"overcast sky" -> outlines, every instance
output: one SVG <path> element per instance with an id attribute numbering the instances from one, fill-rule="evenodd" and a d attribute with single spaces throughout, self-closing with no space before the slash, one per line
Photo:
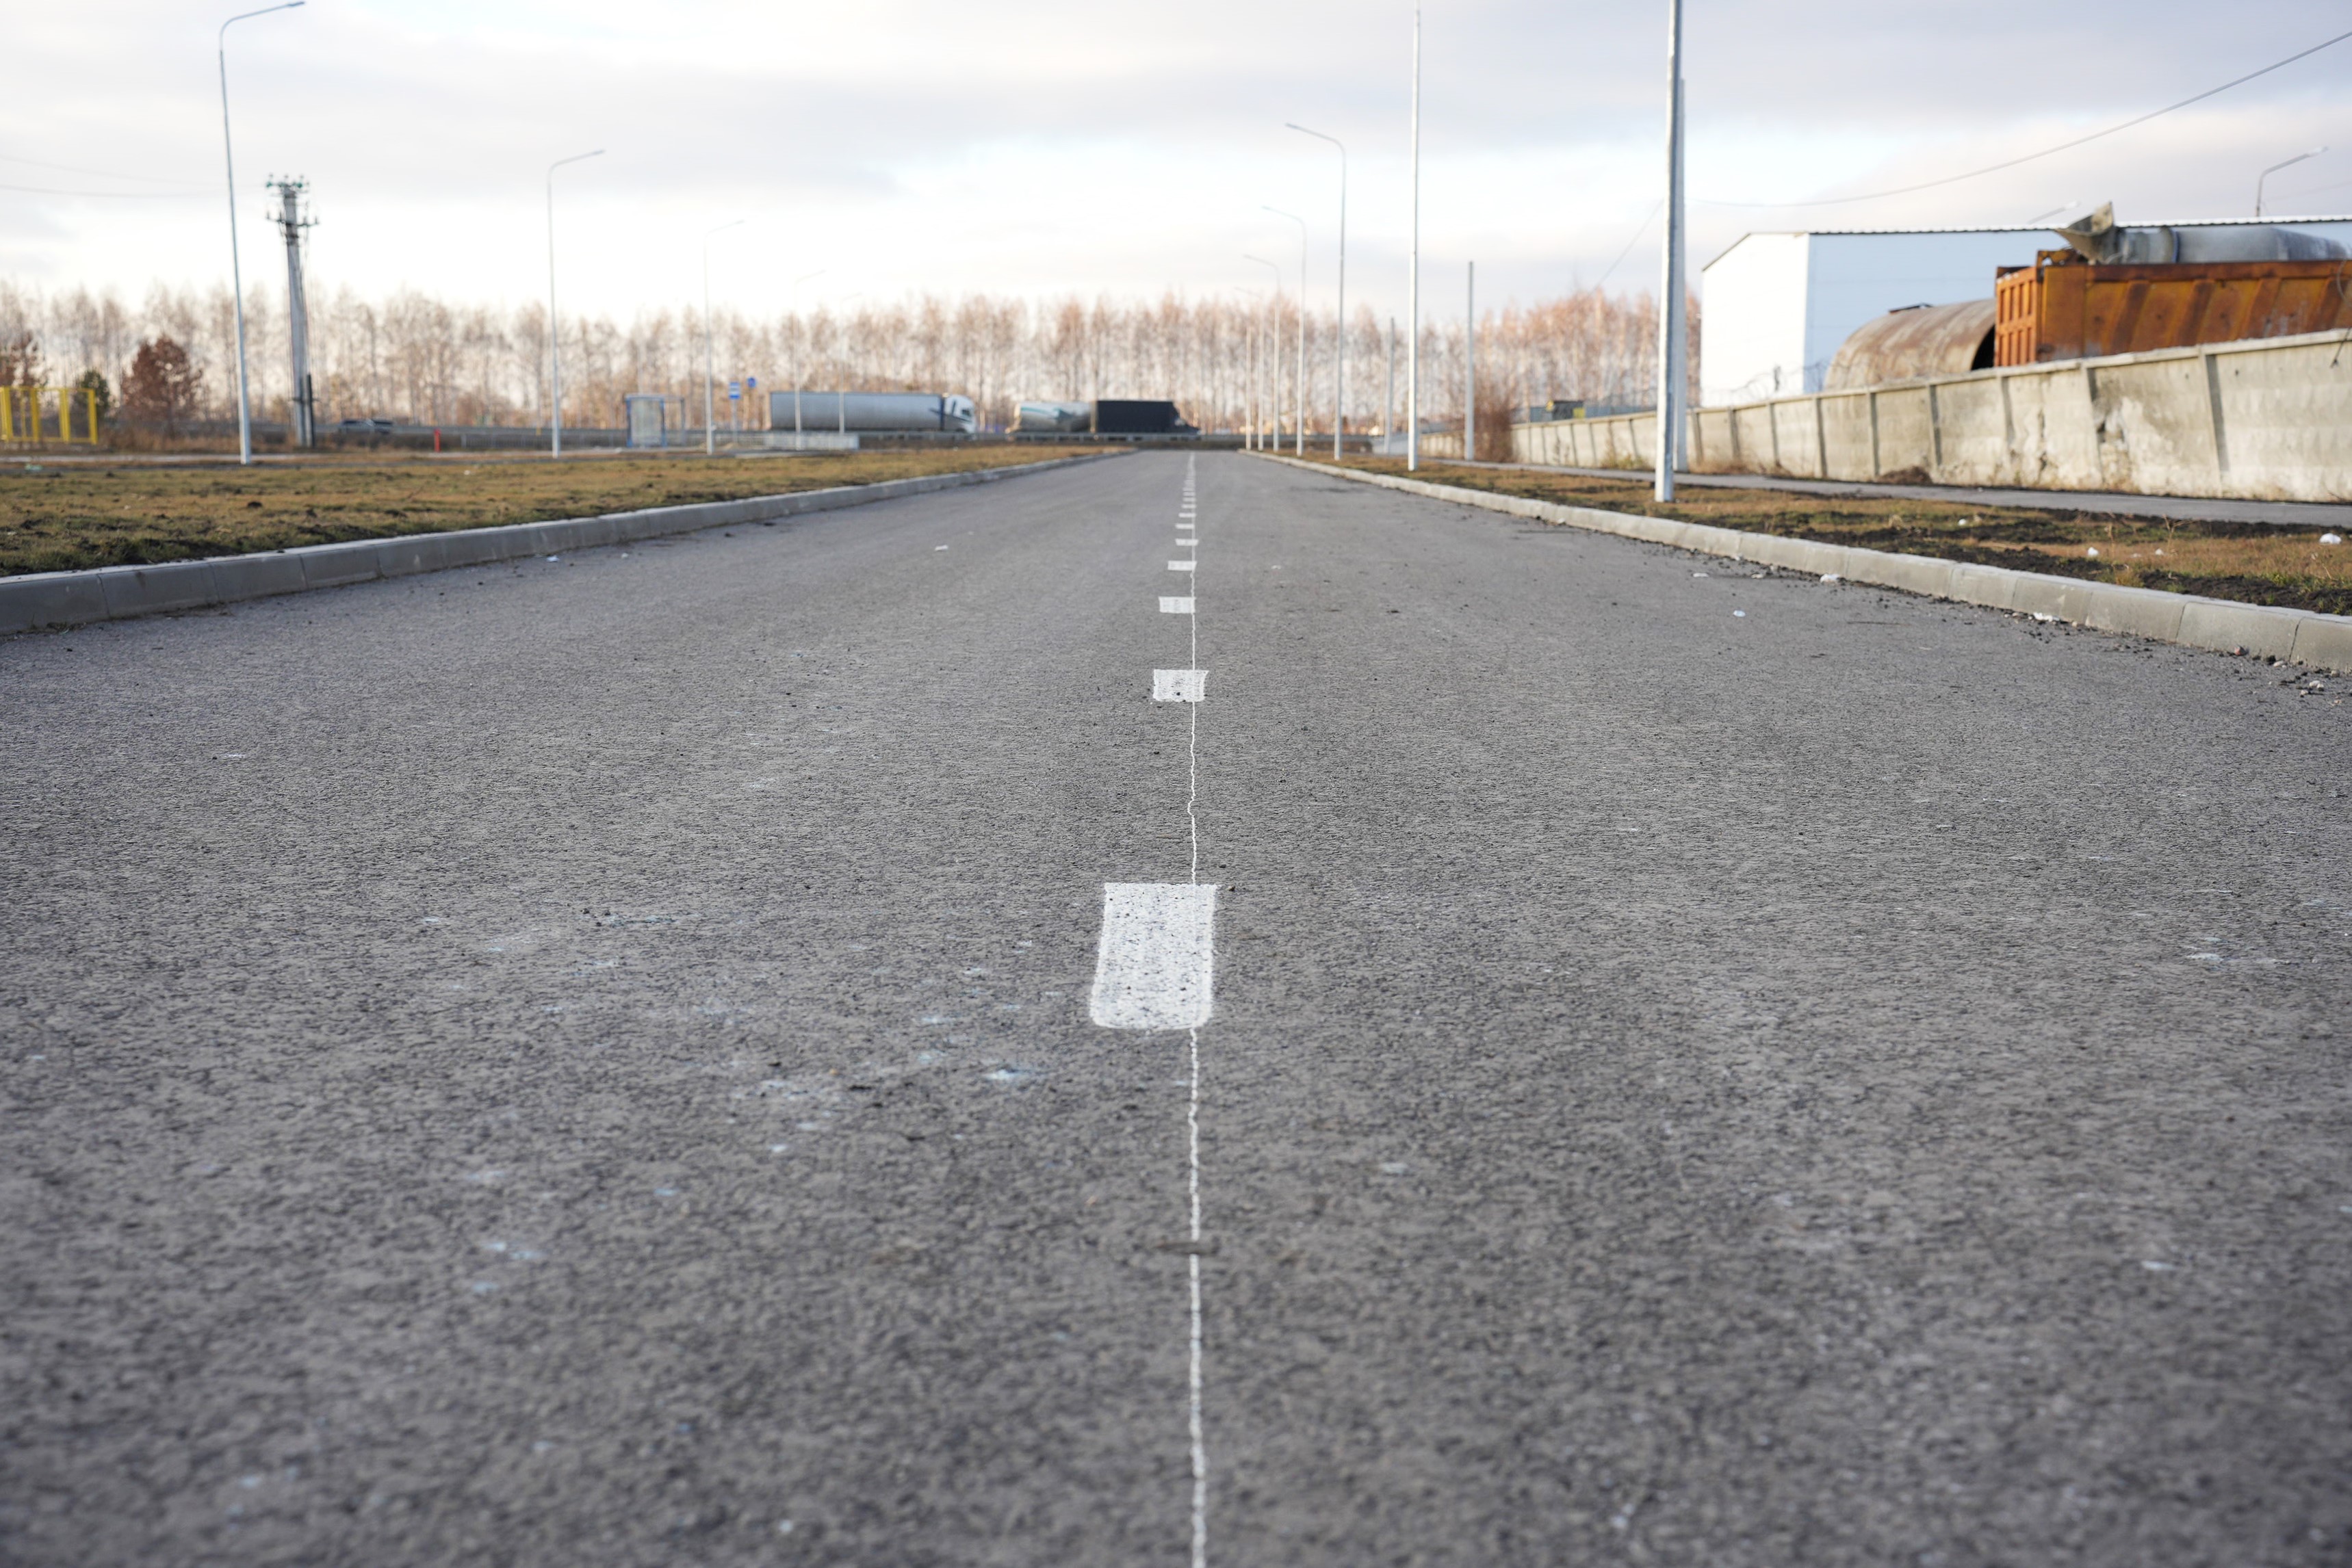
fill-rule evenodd
<path id="1" fill-rule="evenodd" d="M 972 290 L 1203 296 L 1266 284 L 1245 251 L 1278 260 L 1295 287 L 1299 235 L 1268 203 L 1309 220 L 1309 288 L 1328 303 L 1336 233 L 1337 154 L 1282 125 L 1312 124 L 1349 144 L 1349 295 L 1385 312 L 1403 306 L 1412 7 L 1381 3 L 802 4 L 735 0 L 318 0 L 230 29 L 230 79 L 247 279 L 283 277 L 260 182 L 274 172 L 307 174 L 316 192 L 313 277 L 377 294 L 406 283 L 451 298 L 515 302 L 546 294 L 545 165 L 571 152 L 608 150 L 555 176 L 564 306 L 619 313 L 698 298 L 704 231 L 742 217 L 711 243 L 714 295 L 749 309 Z M 2352 209 L 2352 41 L 2142 128 L 2013 170 L 1897 199 L 1785 209 L 1717 204 L 1801 202 L 1935 179 L 2048 146 L 2186 97 L 2352 27 L 2342 0 L 2053 6 L 2044 0 L 1686 0 L 1693 268 L 1748 230 L 2008 224 L 2112 199 L 2126 220 L 2248 215 L 2262 167 L 2325 142 L 2334 150 L 2271 178 L 2271 210 L 2326 214 Z M 1479 261 L 1482 300 L 1533 299 L 1580 283 L 1654 287 L 1663 149 L 1664 5 L 1494 0 L 1424 10 L 1423 250 L 1430 313 L 1459 312 L 1464 259 Z M 49 288 L 225 280 L 229 259 L 214 30 L 235 4 L 87 0 L 11 13 L 9 109 L 0 155 L 0 276 Z"/>

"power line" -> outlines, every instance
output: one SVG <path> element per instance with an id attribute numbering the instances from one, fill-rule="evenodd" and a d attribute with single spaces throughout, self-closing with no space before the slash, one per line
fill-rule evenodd
<path id="1" fill-rule="evenodd" d="M 2033 152 L 1967 172 L 1872 193 L 1797 202 L 1744 202 L 1702 201 L 1702 204 L 1732 207 L 1787 209 L 1867 202 L 1940 187 L 2017 166 L 2084 145 L 2135 127 L 2251 81 L 2352 37 L 2350 30 L 2205 91 L 2094 133 Z"/>
<path id="2" fill-rule="evenodd" d="M 1597 291 L 1622 262 L 1648 228 L 1664 204 L 1663 197 L 1653 208 L 1616 257 L 1592 287 Z"/>
<path id="3" fill-rule="evenodd" d="M 16 155 L 0 153 L 0 161 L 38 168 L 140 183 L 197 186 L 208 186 L 208 182 L 192 181 L 174 177 L 139 175 L 30 159 Z"/>
<path id="4" fill-rule="evenodd" d="M 0 191 L 105 199 L 155 200 L 210 200 L 208 196 L 194 193 L 173 192 L 164 193 L 113 192 L 81 191 L 0 183 Z"/>

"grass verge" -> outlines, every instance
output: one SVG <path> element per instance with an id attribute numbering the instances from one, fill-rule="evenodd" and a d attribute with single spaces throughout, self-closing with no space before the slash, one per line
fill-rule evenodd
<path id="1" fill-rule="evenodd" d="M 1654 501 L 1647 476 L 1620 479 L 1470 467 L 1425 461 L 1414 477 L 1436 483 L 1619 512 L 1654 516 L 1737 529 L 2335 614 L 2352 614 L 2352 545 L 2322 545 L 2320 528 L 2124 517 L 2051 507 L 1991 507 L 1904 497 L 1818 496 L 1768 490 L 1685 486 L 1672 505 Z M 1350 458 L 1347 466 L 1403 475 L 1402 458 Z"/>
<path id="2" fill-rule="evenodd" d="M 325 459 L 263 464 L 30 463 L 0 470 L 0 575 L 199 559 L 354 539 L 472 528 L 754 497 L 1032 463 L 1096 449 L 1010 445 L 712 459 L 697 456 L 584 456 L 558 463 L 535 455 Z"/>

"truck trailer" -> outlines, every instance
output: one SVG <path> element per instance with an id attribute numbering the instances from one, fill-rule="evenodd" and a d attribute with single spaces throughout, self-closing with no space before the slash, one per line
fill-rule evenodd
<path id="1" fill-rule="evenodd" d="M 843 431 L 866 434 L 934 432 L 970 434 L 977 430 L 976 410 L 971 399 L 956 394 L 816 392 L 796 389 L 770 393 L 770 428 L 779 431 Z"/>
<path id="2" fill-rule="evenodd" d="M 1093 406 L 1093 429 L 1097 434 L 1142 435 L 1198 435 L 1198 429 L 1183 420 L 1174 402 L 1162 400 L 1097 400 Z"/>
<path id="3" fill-rule="evenodd" d="M 1016 413 L 1015 430 L 1024 433 L 1085 433 L 1092 428 L 1093 410 L 1091 404 L 1082 402 L 1056 401 L 1029 401 L 1019 403 Z"/>

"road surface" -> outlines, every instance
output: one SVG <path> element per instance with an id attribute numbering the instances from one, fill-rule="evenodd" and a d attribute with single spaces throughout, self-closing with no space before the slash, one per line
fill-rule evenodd
<path id="1" fill-rule="evenodd" d="M 0 1559 L 13 1564 L 2323 1564 L 2352 1560 L 2352 709 L 2283 670 L 1546 528 L 1228 455 L 1155 454 L 794 521 L 0 643 L 6 977 L 0 988 Z M 1214 901 L 1213 1003 L 1200 1028 L 1103 1026 L 1106 884 Z M 1192 672 L 1201 701 L 1154 701 L 1155 672 Z"/>

